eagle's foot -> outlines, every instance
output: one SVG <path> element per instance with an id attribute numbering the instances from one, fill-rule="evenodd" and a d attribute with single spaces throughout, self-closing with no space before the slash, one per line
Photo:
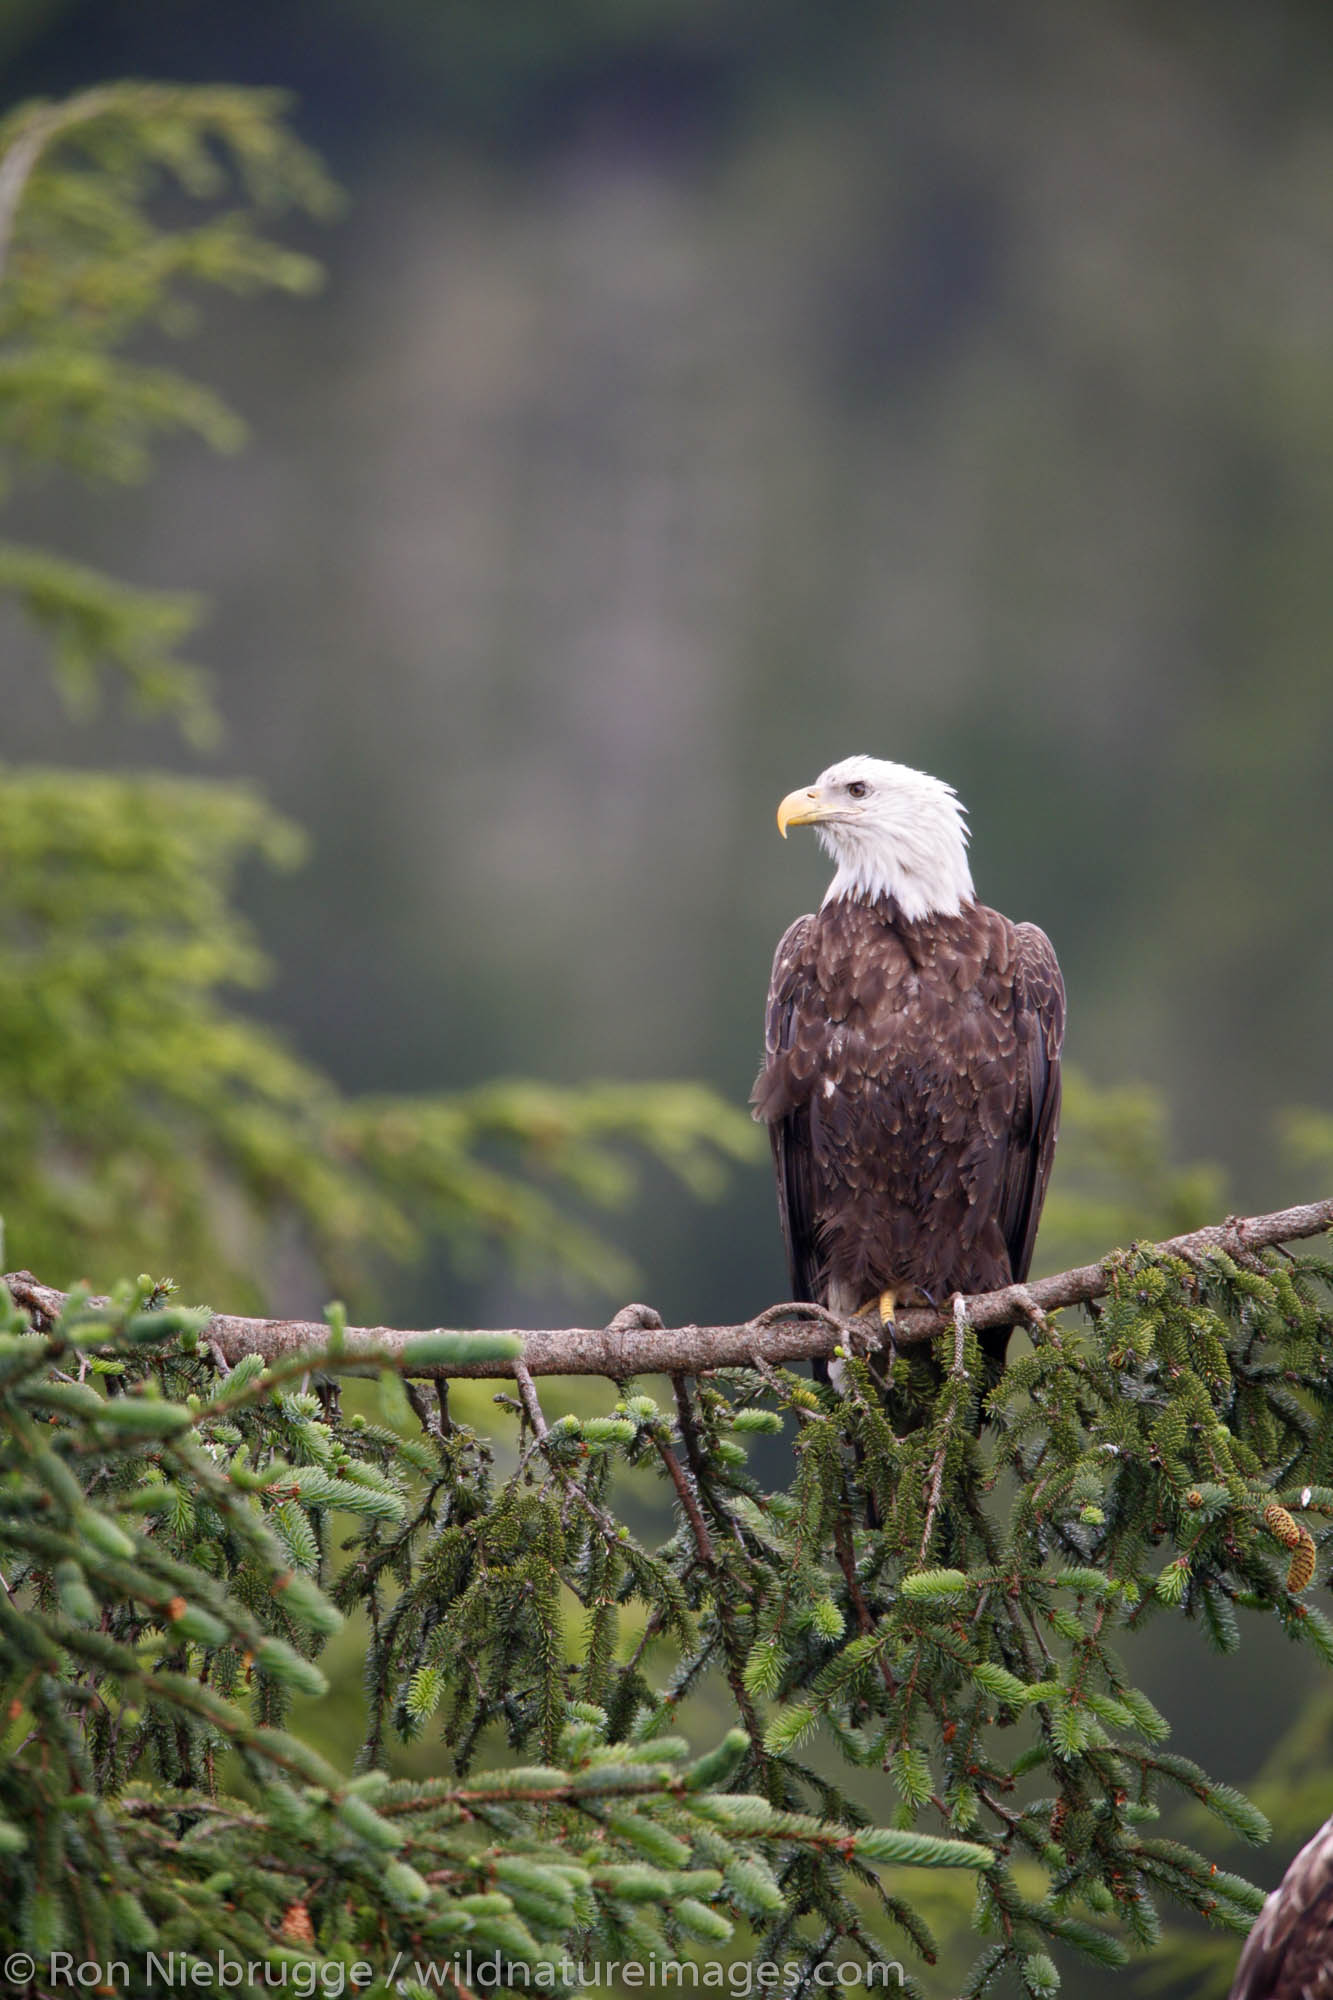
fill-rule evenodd
<path id="1" fill-rule="evenodd" d="M 877 1302 L 873 1300 L 856 1309 L 849 1317 L 843 1320 L 843 1341 L 849 1353 L 861 1358 L 867 1358 L 877 1351 L 882 1341 L 882 1329 L 878 1317 Z"/>
<path id="2" fill-rule="evenodd" d="M 877 1303 L 887 1368 L 891 1370 L 897 1357 L 895 1318 L 898 1293 L 893 1288 L 882 1291 Z"/>
<path id="3" fill-rule="evenodd" d="M 852 1350 L 868 1356 L 887 1349 L 890 1366 L 896 1357 L 895 1322 L 897 1295 L 896 1290 L 886 1290 L 862 1305 L 853 1317 L 852 1325 L 856 1330 Z"/>

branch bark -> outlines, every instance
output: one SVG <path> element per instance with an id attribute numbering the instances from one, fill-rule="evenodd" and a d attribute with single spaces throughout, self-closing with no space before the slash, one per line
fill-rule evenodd
<path id="1" fill-rule="evenodd" d="M 750 1321 L 734 1325 L 664 1327 L 650 1307 L 628 1306 L 603 1328 L 512 1329 L 524 1344 L 520 1363 L 507 1359 L 414 1368 L 420 1375 L 515 1379 L 519 1364 L 531 1375 L 600 1375 L 619 1381 L 641 1374 L 696 1375 L 717 1368 L 749 1365 L 756 1357 L 777 1366 L 829 1355 L 837 1344 L 865 1344 L 866 1322 L 844 1320 L 816 1304 L 792 1303 L 773 1306 Z M 977 1330 L 1022 1322 L 1037 1323 L 1046 1312 L 1105 1296 L 1120 1252 L 1104 1261 L 963 1299 L 967 1320 Z M 1236 1255 L 1320 1234 L 1333 1227 L 1333 1198 L 1255 1217 L 1236 1218 L 1141 1248 L 1195 1260 L 1219 1250 Z M 228 1365 L 253 1352 L 272 1362 L 327 1344 L 328 1328 L 323 1323 L 288 1319 L 256 1319 L 217 1314 L 204 1337 Z M 379 1327 L 347 1328 L 345 1351 L 351 1357 L 393 1362 L 419 1333 Z M 58 1316 L 67 1296 L 22 1270 L 4 1279 L 14 1300 L 47 1324 Z M 947 1312 L 905 1310 L 894 1323 L 898 1347 L 920 1343 L 954 1327 L 953 1309 Z"/>

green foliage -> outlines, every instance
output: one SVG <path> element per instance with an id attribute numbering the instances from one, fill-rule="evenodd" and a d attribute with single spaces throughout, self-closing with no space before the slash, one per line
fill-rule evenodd
<path id="1" fill-rule="evenodd" d="M 960 1840 L 990 1852 L 975 1920 L 987 1944 L 967 1990 L 1053 1991 L 1054 1968 L 1083 1958 L 1112 1967 L 1159 1938 L 1159 1903 L 1182 1905 L 1235 1935 L 1248 1929 L 1260 1893 L 1194 1848 L 1154 1831 L 1163 1798 L 1196 1800 L 1225 1834 L 1263 1842 L 1269 1823 L 1242 1795 L 1165 1746 L 1169 1724 L 1131 1680 L 1117 1647 L 1167 1611 L 1199 1623 L 1208 1642 L 1247 1611 L 1280 1620 L 1292 1640 L 1329 1659 L 1327 1622 L 1288 1585 L 1286 1538 L 1267 1523 L 1276 1498 L 1326 1541 L 1333 1429 L 1326 1350 L 1333 1330 L 1317 1266 L 1215 1256 L 1197 1266 L 1125 1257 L 1100 1317 L 1085 1329 L 1056 1321 L 990 1394 L 987 1429 L 977 1432 L 972 1384 L 984 1379 L 970 1334 L 944 1386 L 926 1356 L 899 1359 L 887 1395 L 870 1365 L 854 1361 L 846 1400 L 770 1370 L 733 1370 L 681 1392 L 673 1425 L 644 1397 L 617 1406 L 636 1433 L 617 1444 L 627 1466 L 679 1474 L 696 1500 L 664 1547 L 640 1546 L 610 1511 L 615 1476 L 608 1454 L 569 1449 L 580 1427 L 552 1425 L 543 1449 L 497 1486 L 486 1455 L 466 1471 L 476 1441 L 455 1432 L 454 1521 L 428 1552 L 408 1527 L 365 1526 L 377 1579 L 395 1579 L 376 1616 L 367 1684 L 380 1718 L 372 1743 L 421 1727 L 423 1679 L 434 1724 L 464 1763 L 493 1726 L 540 1746 L 557 1725 L 556 1688 L 577 1677 L 621 1730 L 655 1739 L 706 1675 L 721 1676 L 745 1728 L 746 1749 L 731 1780 L 782 1813 L 859 1820 L 857 1770 L 891 1774 L 903 1836 Z M 849 1901 L 817 1857 L 804 1856 L 783 1879 L 786 1909 L 754 1943 L 756 1957 L 777 1955 L 799 1935 L 818 1954 L 835 1935 L 883 1951 L 861 1895 Z M 791 1487 L 766 1491 L 734 1449 L 737 1415 L 768 1403 L 798 1425 Z M 588 1654 L 571 1668 L 544 1636 L 558 1585 L 586 1607 Z M 911 1898 L 880 1879 L 861 1885 L 881 1914 L 931 1960 L 936 1949 Z M 855 1851 L 886 1862 L 907 1856 L 878 1834 Z M 348 1609 L 360 1583 L 340 1585 Z"/>
<path id="2" fill-rule="evenodd" d="M 1333 1116 L 1310 1109 L 1293 1110 L 1286 1112 L 1279 1125 L 1286 1152 L 1305 1174 L 1314 1173 L 1325 1178 L 1333 1168 Z"/>
<path id="3" fill-rule="evenodd" d="M 264 962 L 229 902 L 235 871 L 248 853 L 287 863 L 299 852 L 298 835 L 246 788 L 157 779 L 0 772 L 0 1209 L 26 1262 L 56 1274 L 105 1269 L 116 1256 L 147 1264 L 167 1246 L 193 1286 L 251 1298 L 276 1219 L 296 1218 L 324 1268 L 354 1287 L 372 1249 L 405 1258 L 440 1230 L 473 1254 L 495 1242 L 602 1283 L 624 1284 L 629 1273 L 555 1198 L 559 1186 L 600 1202 L 622 1199 L 633 1183 L 626 1143 L 650 1149 L 695 1187 L 709 1187 L 723 1159 L 749 1157 L 749 1123 L 692 1086 L 595 1086 L 580 1091 L 521 1084 L 487 1086 L 453 1098 L 348 1101 L 268 1030 L 225 1004 L 225 987 L 256 985 Z M 226 1250 L 218 1212 L 225 1189 L 232 1208 Z"/>
<path id="4" fill-rule="evenodd" d="M 614 1675 L 621 1725 L 587 1695 L 588 1672 L 564 1665 L 556 1584 L 564 1574 L 587 1605 L 605 1595 L 670 1600 L 685 1635 L 694 1623 L 669 1559 L 615 1541 L 612 1573 L 600 1509 L 584 1484 L 536 1487 L 524 1471 L 492 1493 L 489 1449 L 439 1411 L 413 1440 L 341 1412 L 329 1354 L 219 1375 L 201 1335 L 209 1316 L 161 1308 L 161 1290 L 143 1279 L 100 1307 L 74 1295 L 57 1325 L 39 1333 L 0 1298 L 0 1568 L 0 1688 L 9 1724 L 0 1754 L 0 1867 L 7 1942 L 42 1959 L 66 1947 L 86 1962 L 175 1953 L 236 1969 L 228 1990 L 255 1995 L 284 1967 L 295 1990 L 332 1990 L 332 1973 L 362 1964 L 361 1991 L 387 1997 L 400 1961 L 438 1969 L 466 1951 L 503 1967 L 500 1991 L 578 1988 L 577 1962 L 715 1955 L 756 1927 L 788 1926 L 792 1875 L 808 1871 L 833 1885 L 871 1879 L 876 1865 L 983 1868 L 990 1852 L 972 1842 L 812 1817 L 738 1789 L 752 1746 L 740 1729 L 702 1757 L 664 1728 L 660 1702 L 623 1703 L 634 1676 Z M 339 1622 L 333 1599 L 372 1613 L 367 1673 L 375 1719 L 365 1770 L 350 1777 L 289 1726 L 292 1696 L 326 1691 L 316 1654 Z M 391 1682 L 409 1650 L 414 1662 L 394 1699 L 410 1735 L 446 1700 L 457 1751 L 454 1777 L 395 1781 L 380 1765 L 378 1735 Z M 476 1667 L 498 1645 L 495 1674 L 464 1673 L 469 1692 L 492 1687 L 510 1744 L 542 1761 L 474 1770 L 479 1730 L 458 1697 L 465 1635 Z M 302 1964 L 322 1968 L 319 1988 L 297 1983 Z"/>
<path id="5" fill-rule="evenodd" d="M 672 1957 L 693 1946 L 805 1966 L 940 1951 L 904 1867 L 975 1871 L 981 1950 L 965 1990 L 1049 1994 L 1062 1968 L 1120 1965 L 1160 1940 L 1159 1904 L 1187 1908 L 1232 1935 L 1249 1927 L 1260 1892 L 1156 1824 L 1165 1799 L 1197 1805 L 1223 1838 L 1266 1839 L 1264 1813 L 1167 1744 L 1168 1722 L 1134 1684 L 1119 1650 L 1153 1617 L 1181 1616 L 1236 1645 L 1246 1613 L 1273 1619 L 1333 1666 L 1333 1630 L 1288 1580 L 1294 1528 L 1324 1546 L 1333 1529 L 1327 1267 L 1214 1254 L 1196 1264 L 1125 1256 L 1095 1321 L 1053 1320 L 988 1395 L 987 1425 L 976 1425 L 980 1354 L 970 1330 L 892 1365 L 851 1360 L 845 1396 L 763 1366 L 677 1384 L 674 1418 L 651 1396 L 627 1393 L 603 1416 L 563 1417 L 533 1433 L 521 1404 L 518 1452 L 460 1421 L 446 1392 L 381 1380 L 381 1402 L 412 1428 L 341 1413 L 339 1318 L 326 1355 L 246 1361 L 220 1380 L 198 1316 L 167 1307 L 145 1279 L 100 1309 L 77 1296 L 50 1333 L 0 1327 L 1 1560 L 11 1591 L 0 1612 L 13 1729 L 0 1779 L 1 1855 L 28 1943 L 69 1922 L 130 1947 L 134 1927 L 236 1954 L 304 1910 L 320 1953 L 354 1952 L 371 1935 L 438 1950 L 470 1915 L 512 1968 L 541 1956 Z M 356 1781 L 339 1776 L 288 1728 L 291 1696 L 322 1686 L 316 1658 L 341 1614 L 365 1622 L 368 1728 Z M 679 1728 L 683 1704 L 706 1684 L 726 1691 L 736 1724 L 715 1749 L 693 1756 Z M 665 1541 L 636 1534 L 626 1483 L 660 1481 L 681 1509 Z M 385 1775 L 396 1742 L 431 1747 L 450 1775 L 414 1781 Z M 790 1478 L 769 1486 L 757 1474 L 784 1446 L 741 1414 L 769 1409 L 791 1440 Z M 283 1871 L 256 1883 L 273 1828 L 285 1837 Z M 862 1795 L 871 1776 L 893 1823 L 869 1828 Z M 120 1890 L 138 1895 L 134 1920 L 116 1915 Z"/>
<path id="6" fill-rule="evenodd" d="M 613 1292 L 630 1286 L 633 1272 L 576 1213 L 622 1202 L 634 1187 L 634 1155 L 648 1153 L 700 1195 L 715 1192 L 729 1162 L 755 1157 L 757 1138 L 744 1116 L 694 1085 L 558 1089 L 508 1082 L 445 1098 L 350 1100 L 233 1003 L 232 991 L 262 984 L 265 963 L 232 905 L 236 873 L 255 859 L 286 866 L 300 857 L 300 836 L 247 787 L 194 781 L 0 769 L 0 1210 L 19 1256 L 58 1280 L 171 1258 L 192 1291 L 258 1304 L 271 1254 L 293 1236 L 340 1291 L 359 1291 L 371 1256 L 408 1259 L 442 1237 L 458 1257 L 505 1254 Z M 230 450 L 243 429 L 210 391 L 177 371 L 142 365 L 126 352 L 135 335 L 188 332 L 201 289 L 309 291 L 319 274 L 311 260 L 269 240 L 256 224 L 294 210 L 323 217 L 337 204 L 325 172 L 285 127 L 274 92 L 125 84 L 18 109 L 0 124 L 0 491 L 51 467 L 106 482 L 143 478 L 158 438 L 183 429 Z M 49 639 L 59 687 L 80 712 L 116 677 L 140 705 L 170 710 L 196 740 L 215 729 L 205 678 L 178 653 L 201 609 L 188 595 L 132 589 L 61 555 L 0 541 L 0 585 Z"/>
<path id="7" fill-rule="evenodd" d="M 284 127 L 282 96 L 272 92 L 129 84 L 99 87 L 61 103 L 22 105 L 0 122 L 0 154 L 7 174 L 0 200 L 0 491 L 48 465 L 123 484 L 146 476 L 156 440 L 175 431 L 192 432 L 220 450 L 235 449 L 245 428 L 212 391 L 176 370 L 137 363 L 124 350 L 141 330 L 177 337 L 193 327 L 199 289 L 307 292 L 320 280 L 316 263 L 265 238 L 254 221 L 295 209 L 321 217 L 336 207 L 337 194 L 318 162 Z M 0 583 L 52 637 L 59 682 L 68 699 L 85 708 L 107 673 L 118 675 L 143 705 L 174 710 L 197 737 L 215 726 L 203 680 L 175 651 L 198 618 L 198 604 L 180 595 L 136 591 L 42 551 L 0 545 Z M 178 196 L 210 205 L 204 220 L 182 221 Z"/>

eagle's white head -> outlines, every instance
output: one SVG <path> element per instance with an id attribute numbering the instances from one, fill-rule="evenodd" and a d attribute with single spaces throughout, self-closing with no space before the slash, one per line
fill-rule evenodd
<path id="1" fill-rule="evenodd" d="M 956 914 L 975 897 L 967 856 L 967 831 L 964 810 L 951 786 L 931 776 L 889 761 L 854 755 L 826 769 L 812 786 L 790 793 L 778 807 L 777 824 L 785 839 L 788 825 L 815 824 L 819 839 L 838 865 L 824 904 L 846 897 L 869 901 L 891 896 L 908 920 Z"/>

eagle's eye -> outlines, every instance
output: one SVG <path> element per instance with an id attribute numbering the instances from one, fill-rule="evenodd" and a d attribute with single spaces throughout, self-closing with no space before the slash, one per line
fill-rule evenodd
<path id="1" fill-rule="evenodd" d="M 870 786 L 864 781 L 856 780 L 848 784 L 847 789 L 848 795 L 853 799 L 859 800 L 867 795 Z"/>

